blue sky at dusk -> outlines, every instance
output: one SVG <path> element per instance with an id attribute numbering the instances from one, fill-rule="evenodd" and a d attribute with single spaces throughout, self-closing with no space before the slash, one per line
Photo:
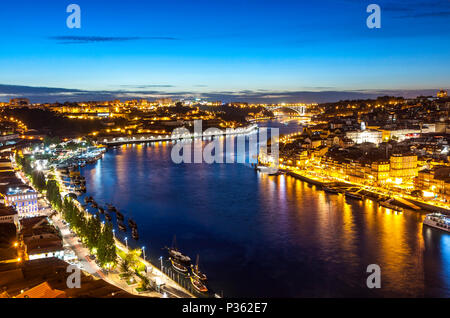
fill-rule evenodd
<path id="1" fill-rule="evenodd" d="M 27 96 L 37 101 L 141 97 L 152 98 L 162 96 L 206 97 L 225 100 L 268 101 L 322 101 L 384 93 L 393 90 L 396 94 L 411 95 L 450 87 L 450 0 L 377 1 L 341 0 L 308 1 L 260 0 L 181 0 L 151 1 L 37 0 L 31 1 L 18 0 L 0 2 L 0 20 L 2 39 L 0 54 L 0 96 L 2 100 L 17 96 Z M 369 3 L 378 3 L 382 10 L 382 29 L 368 29 L 366 8 Z M 81 7 L 81 29 L 69 29 L 66 25 L 66 6 L 74 2 Z"/>

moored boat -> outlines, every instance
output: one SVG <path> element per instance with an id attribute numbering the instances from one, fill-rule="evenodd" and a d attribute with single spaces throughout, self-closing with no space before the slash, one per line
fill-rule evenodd
<path id="1" fill-rule="evenodd" d="M 175 259 L 180 262 L 187 264 L 189 264 L 191 261 L 190 257 L 182 254 L 178 249 L 177 247 L 176 240 L 176 236 L 174 236 L 172 244 L 172 247 L 165 247 L 168 251 L 169 254 L 171 258 Z"/>
<path id="2" fill-rule="evenodd" d="M 117 224 L 120 231 L 124 232 L 126 231 L 126 227 L 122 222 L 118 222 L 118 224 Z"/>
<path id="3" fill-rule="evenodd" d="M 172 248 L 167 248 L 170 256 L 175 259 L 181 262 L 185 263 L 189 263 L 191 260 L 189 256 L 184 255 L 176 249 Z"/>
<path id="4" fill-rule="evenodd" d="M 169 259 L 171 262 L 173 268 L 177 271 L 183 274 L 186 274 L 188 271 L 187 267 L 182 264 L 176 260 L 172 258 L 169 258 Z"/>
<path id="5" fill-rule="evenodd" d="M 198 279 L 196 277 L 190 276 L 189 277 L 194 288 L 195 289 L 199 292 L 204 293 L 208 292 L 208 290 L 206 286 Z"/>
<path id="6" fill-rule="evenodd" d="M 118 211 L 116 209 L 116 215 L 118 220 L 123 221 L 124 221 L 124 217 L 123 214 L 122 214 Z"/>
<path id="7" fill-rule="evenodd" d="M 379 202 L 379 205 L 387 209 L 388 209 L 398 212 L 403 212 L 403 209 L 402 208 L 395 205 L 391 204 L 388 202 Z"/>
<path id="8" fill-rule="evenodd" d="M 130 220 L 129 218 L 128 223 L 131 228 L 136 228 L 137 230 L 137 225 L 135 221 L 131 219 Z"/>
<path id="9" fill-rule="evenodd" d="M 133 228 L 132 231 L 132 238 L 136 240 L 140 239 L 139 238 L 139 235 L 137 229 Z"/>
<path id="10" fill-rule="evenodd" d="M 363 196 L 360 194 L 353 192 L 346 192 L 345 195 L 346 197 L 354 199 L 361 200 L 363 199 Z"/>
<path id="11" fill-rule="evenodd" d="M 329 187 L 327 186 L 323 186 L 323 190 L 328 193 L 333 194 L 339 194 L 339 191 L 335 188 Z"/>
<path id="12" fill-rule="evenodd" d="M 450 217 L 439 213 L 430 213 L 432 214 L 427 214 L 423 222 L 423 224 L 428 226 L 442 230 L 448 232 L 450 232 Z"/>
<path id="13" fill-rule="evenodd" d="M 199 266 L 199 255 L 197 255 L 196 264 L 197 265 L 191 265 L 191 269 L 194 276 L 199 279 L 203 281 L 205 281 L 207 280 L 207 276 L 203 273 L 200 271 Z"/>
<path id="14" fill-rule="evenodd" d="M 107 203 L 107 207 L 108 211 L 113 212 L 117 212 L 117 211 L 116 207 L 112 206 L 114 205 L 108 204 Z"/>

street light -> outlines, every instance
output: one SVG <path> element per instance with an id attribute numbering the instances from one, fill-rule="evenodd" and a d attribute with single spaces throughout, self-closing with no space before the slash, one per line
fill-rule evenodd
<path id="1" fill-rule="evenodd" d="M 127 249 L 128 249 L 128 245 L 127 238 L 126 236 L 125 239 Z"/>
<path id="2" fill-rule="evenodd" d="M 146 259 L 145 250 L 145 246 L 142 247 L 142 248 L 144 259 L 145 260 Z"/>
<path id="3" fill-rule="evenodd" d="M 113 229 L 112 231 L 113 233 L 114 238 L 115 236 L 115 229 Z"/>
<path id="4" fill-rule="evenodd" d="M 160 257 L 159 260 L 160 258 L 161 267 L 161 271 L 163 271 L 163 258 L 161 255 Z"/>

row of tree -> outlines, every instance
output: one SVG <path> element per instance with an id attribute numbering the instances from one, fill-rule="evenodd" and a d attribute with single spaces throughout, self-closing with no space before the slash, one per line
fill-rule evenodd
<path id="1" fill-rule="evenodd" d="M 117 258 L 113 232 L 113 228 L 111 223 L 102 224 L 98 218 L 93 216 L 87 217 L 84 211 L 80 211 L 71 198 L 65 197 L 62 208 L 62 213 L 65 220 L 69 223 L 71 227 L 83 240 L 83 241 L 90 250 L 92 252 L 96 253 L 100 265 L 103 266 L 110 264 L 115 263 Z"/>
<path id="2" fill-rule="evenodd" d="M 80 211 L 71 198 L 67 196 L 62 201 L 59 185 L 57 181 L 53 179 L 46 180 L 44 173 L 38 170 L 32 170 L 31 157 L 16 154 L 16 162 L 18 165 L 31 180 L 36 189 L 46 193 L 47 198 L 56 211 L 61 212 L 63 217 L 77 233 L 90 250 L 96 254 L 100 265 L 104 266 L 108 264 L 115 264 L 117 257 L 112 224 L 109 222 L 103 226 L 97 217 L 87 217 L 84 211 Z"/>

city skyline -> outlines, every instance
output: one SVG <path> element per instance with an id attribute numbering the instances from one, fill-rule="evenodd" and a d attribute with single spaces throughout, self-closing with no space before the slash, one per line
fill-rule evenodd
<path id="1" fill-rule="evenodd" d="M 344 99 L 371 98 L 381 95 L 393 95 L 409 97 L 434 94 L 440 88 L 447 89 L 450 85 L 447 74 L 450 69 L 447 19 L 450 12 L 450 1 L 378 1 L 382 11 L 382 25 L 380 29 L 369 29 L 366 25 L 368 1 L 327 1 L 323 3 L 250 1 L 245 3 L 234 1 L 224 3 L 199 1 L 194 3 L 180 2 L 175 4 L 133 1 L 129 3 L 75 1 L 81 8 L 81 29 L 69 29 L 66 25 L 68 2 L 42 1 L 40 5 L 27 1 L 3 4 L 0 15 L 5 46 L 0 53 L 0 99 L 4 101 L 14 97 L 27 97 L 33 102 L 41 102 L 170 97 L 175 98 L 205 98 L 227 101 L 272 102 L 329 102 Z"/>

